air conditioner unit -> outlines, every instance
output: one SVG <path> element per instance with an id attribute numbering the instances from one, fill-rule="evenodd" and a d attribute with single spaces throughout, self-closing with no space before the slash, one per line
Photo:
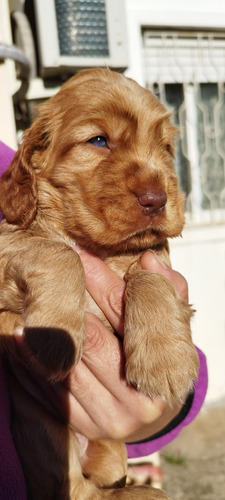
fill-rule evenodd
<path id="1" fill-rule="evenodd" d="M 101 66 L 105 66 L 116 69 L 125 69 L 128 64 L 128 56 L 126 26 L 126 21 L 125 0 L 34 0 L 37 36 L 38 42 L 40 62 L 40 68 L 42 76 L 46 76 L 51 75 L 65 71 L 72 71 L 90 67 Z"/>

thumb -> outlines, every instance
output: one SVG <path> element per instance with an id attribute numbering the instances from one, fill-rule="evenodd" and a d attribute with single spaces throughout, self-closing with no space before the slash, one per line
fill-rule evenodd
<path id="1" fill-rule="evenodd" d="M 188 287 L 187 282 L 183 275 L 178 272 L 174 270 L 163 262 L 161 258 L 154 252 L 147 250 L 141 257 L 140 261 L 142 269 L 148 270 L 148 271 L 162 275 L 170 281 L 174 286 L 176 290 L 182 299 L 188 304 Z"/>

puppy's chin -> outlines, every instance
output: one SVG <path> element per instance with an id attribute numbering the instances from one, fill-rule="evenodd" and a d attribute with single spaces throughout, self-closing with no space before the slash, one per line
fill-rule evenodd
<path id="1" fill-rule="evenodd" d="M 181 234 L 185 223 L 183 197 L 182 195 L 177 206 L 177 212 L 175 213 L 174 208 L 169 206 L 157 214 L 152 217 L 148 217 L 142 213 L 128 210 L 127 216 L 124 214 L 124 221 L 120 225 L 120 227 L 112 221 L 111 226 L 111 230 L 108 235 L 111 241 L 107 244 L 104 232 L 98 240 L 98 241 L 102 247 L 107 247 L 111 254 L 122 252 L 143 251 L 149 248 L 160 245 L 165 242 L 165 239 L 179 237 Z"/>
<path id="2" fill-rule="evenodd" d="M 160 244 L 169 238 L 174 238 L 180 236 L 182 232 L 184 224 L 184 216 L 182 207 L 175 213 L 172 209 L 169 215 L 165 211 L 150 217 L 136 211 L 131 209 L 122 213 L 115 209 L 115 213 L 101 220 L 96 213 L 95 217 L 89 218 L 82 220 L 78 226 L 73 219 L 69 225 L 67 220 L 67 235 L 80 245 L 97 254 L 101 254 L 108 251 L 110 255 L 138 250 L 142 251 L 146 249 Z"/>
<path id="3" fill-rule="evenodd" d="M 103 258 L 106 257 L 120 254 L 133 253 L 144 251 L 150 248 L 154 248 L 165 244 L 165 241 L 170 237 L 176 237 L 180 235 L 184 224 L 181 221 L 178 227 L 177 225 L 177 230 L 172 235 L 162 228 L 162 229 L 149 228 L 132 233 L 131 233 L 125 238 L 118 238 L 118 235 L 111 234 L 111 239 L 106 240 L 104 234 L 100 235 L 97 242 L 93 240 L 89 237 L 88 239 L 80 238 L 76 240 L 79 244 Z"/>

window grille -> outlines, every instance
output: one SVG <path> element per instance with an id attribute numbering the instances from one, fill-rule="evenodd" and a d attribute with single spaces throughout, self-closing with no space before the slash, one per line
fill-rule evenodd
<path id="1" fill-rule="evenodd" d="M 152 90 L 173 113 L 174 123 L 179 126 L 180 132 L 177 144 L 176 167 L 180 180 L 181 186 L 187 194 L 187 222 L 191 224 L 196 223 L 219 223 L 225 221 L 225 33 L 194 32 L 182 31 L 181 32 L 152 30 L 144 29 L 143 34 L 143 63 L 146 86 Z"/>

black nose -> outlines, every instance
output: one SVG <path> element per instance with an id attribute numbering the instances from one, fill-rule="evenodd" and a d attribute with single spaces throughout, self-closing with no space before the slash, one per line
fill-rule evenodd
<path id="1" fill-rule="evenodd" d="M 149 191 L 138 195 L 138 200 L 140 204 L 145 215 L 153 216 L 156 215 L 161 212 L 164 208 L 167 202 L 167 196 L 166 192 L 162 191 Z"/>

